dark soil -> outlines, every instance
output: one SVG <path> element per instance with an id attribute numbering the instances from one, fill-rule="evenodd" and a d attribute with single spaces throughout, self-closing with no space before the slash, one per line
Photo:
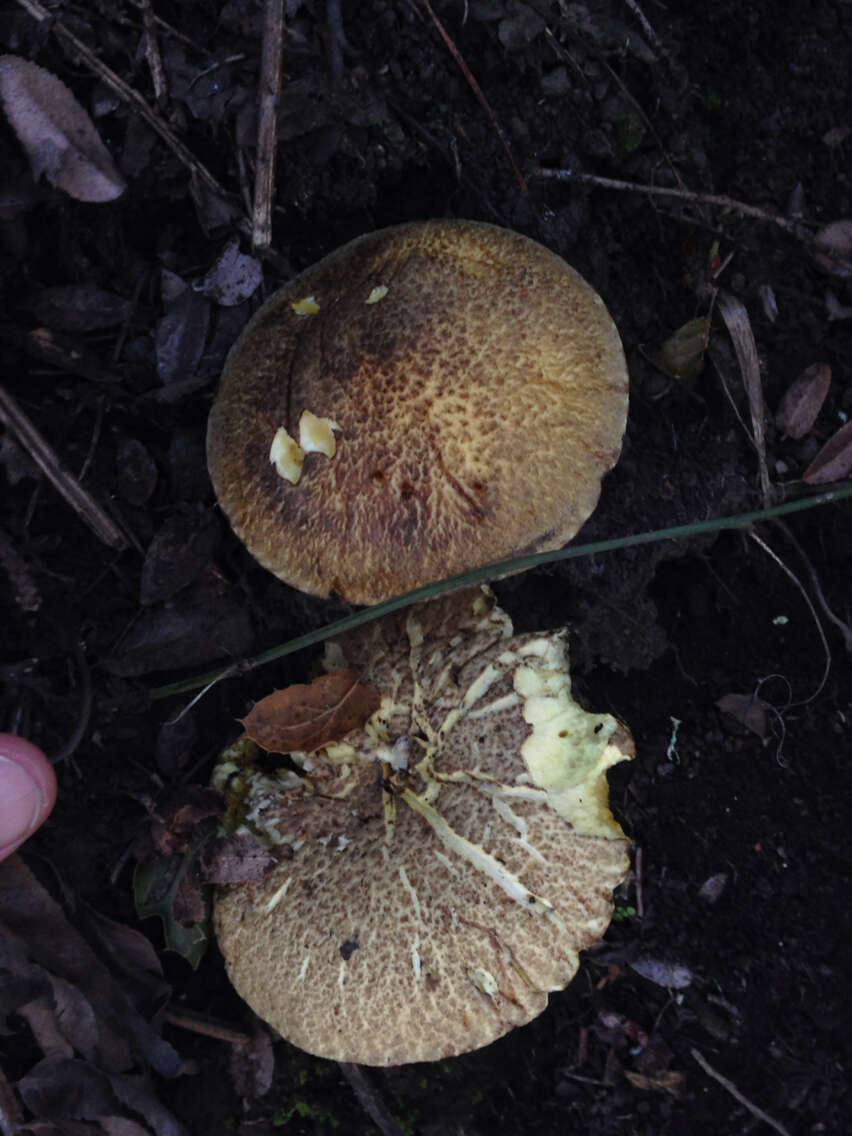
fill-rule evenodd
<path id="1" fill-rule="evenodd" d="M 746 306 L 760 355 L 767 468 L 777 500 L 803 495 L 802 471 L 852 409 L 852 325 L 831 307 L 851 303 L 848 280 L 827 274 L 796 235 L 734 210 L 531 176 L 539 165 L 728 196 L 816 227 L 852 214 L 849 78 L 852 14 L 848 0 L 644 5 L 650 38 L 628 3 L 483 0 L 432 5 L 494 113 L 490 120 L 428 12 L 417 0 L 342 4 L 342 46 L 320 0 L 288 1 L 273 248 L 256 296 L 234 308 L 213 304 L 191 318 L 208 322 L 163 382 L 163 269 L 191 282 L 209 271 L 234 229 L 251 176 L 262 15 L 259 3 L 154 5 L 167 85 L 163 117 L 233 197 L 226 207 L 192 185 L 188 168 L 21 6 L 0 2 L 0 46 L 59 74 L 90 112 L 129 182 L 125 194 L 110 204 L 85 204 L 31 177 L 12 130 L 0 120 L 0 267 L 3 380 L 49 444 L 130 538 L 123 552 L 105 546 L 41 476 L 10 430 L 1 436 L 3 528 L 1 727 L 25 734 L 61 760 L 59 804 L 49 824 L 26 846 L 25 859 L 77 911 L 82 900 L 162 944 L 159 922 L 135 916 L 129 853 L 162 791 L 205 783 L 214 758 L 253 699 L 306 675 L 310 653 L 225 681 L 172 725 L 189 696 L 149 702 L 147 690 L 280 643 L 347 610 L 293 593 L 251 562 L 216 511 L 203 459 L 205 420 L 224 353 L 257 303 L 293 273 L 363 231 L 422 217 L 472 217 L 524 231 L 572 262 L 602 294 L 622 334 L 631 372 L 632 406 L 623 455 L 579 541 L 589 541 L 761 508 L 761 483 L 741 373 L 722 319 L 714 315 L 707 364 L 695 380 L 671 378 L 651 358 L 678 327 L 709 310 L 712 269 L 731 258 L 715 281 Z M 638 759 L 612 773 L 612 805 L 634 842 L 634 873 L 617 898 L 617 919 L 572 983 L 537 1021 L 481 1051 L 440 1064 L 368 1072 L 373 1086 L 404 1132 L 432 1136 L 494 1133 L 745 1134 L 784 1131 L 795 1135 L 850 1132 L 850 813 L 852 809 L 852 664 L 839 627 L 823 613 L 819 594 L 841 621 L 851 619 L 852 517 L 848 503 L 818 507 L 756 531 L 774 557 L 742 531 L 660 543 L 542 568 L 497 586 L 519 630 L 570 625 L 577 691 L 585 703 L 630 723 Z M 229 1072 L 230 1043 L 162 1025 L 186 1064 L 184 1076 L 153 1080 L 156 1093 L 190 1133 L 362 1133 L 375 1129 L 338 1067 L 276 1042 L 273 1087 L 256 1097 Z M 63 7 L 61 20 L 153 105 L 140 4 L 102 1 Z M 172 952 L 161 957 L 176 1006 L 250 1033 L 255 1027 L 212 946 L 196 972 Z M 771 417 L 791 380 L 817 360 L 833 367 L 831 392 L 813 428 L 798 442 L 780 436 Z M 49 307 L 54 285 L 97 286 L 128 302 L 115 324 L 88 328 Z M 23 1020 L 12 1014 L 1 1044 L 13 1084 L 42 1057 Z M 723 695 L 758 693 L 766 705 L 762 737 L 716 706 Z M 48 363 L 27 336 L 47 325 L 66 346 Z M 529 185 L 513 172 L 503 138 Z"/>

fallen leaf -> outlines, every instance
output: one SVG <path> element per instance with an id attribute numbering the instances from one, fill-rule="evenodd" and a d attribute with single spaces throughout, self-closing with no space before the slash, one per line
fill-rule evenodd
<path id="1" fill-rule="evenodd" d="M 636 1073 L 651 1078 L 665 1076 L 674 1058 L 674 1054 L 659 1031 L 652 1029 L 641 1052 L 635 1055 L 634 1069 Z"/>
<path id="2" fill-rule="evenodd" d="M 182 855 L 167 856 L 138 864 L 134 873 L 133 888 L 137 913 L 142 920 L 157 916 L 162 922 L 166 949 L 179 953 L 195 970 L 203 958 L 209 937 L 207 896 L 197 884 L 197 903 L 193 904 L 187 896 L 186 885 L 181 895 L 181 886 L 188 877 L 190 890 L 196 882 L 190 877 L 195 859 L 194 851 Z M 192 908 L 202 917 L 186 927 L 177 916 L 189 913 Z"/>
<path id="3" fill-rule="evenodd" d="M 701 886 L 698 891 L 698 898 L 711 905 L 717 902 L 726 888 L 728 880 L 728 873 L 722 872 L 708 877 Z"/>
<path id="4" fill-rule="evenodd" d="M 814 237 L 814 258 L 821 267 L 833 275 L 845 277 L 852 276 L 852 219 L 847 218 L 832 222 L 822 228 Z"/>
<path id="5" fill-rule="evenodd" d="M 759 286 L 758 292 L 765 315 L 770 322 L 775 322 L 778 316 L 778 308 L 776 296 L 773 288 L 768 284 L 764 283 Z"/>
<path id="6" fill-rule="evenodd" d="M 200 577 L 210 564 L 220 540 L 221 532 L 216 516 L 208 513 L 199 514 L 178 510 L 165 520 L 148 547 L 140 578 L 140 604 L 147 606 L 166 600 Z"/>
<path id="7" fill-rule="evenodd" d="M 226 246 L 215 265 L 206 276 L 192 283 L 194 290 L 201 293 L 224 307 L 233 307 L 248 299 L 257 289 L 263 280 L 261 263 L 256 258 L 240 252 L 238 239 L 234 238 Z"/>
<path id="8" fill-rule="evenodd" d="M 692 972 L 686 966 L 666 962 L 661 960 L 645 956 L 628 963 L 633 971 L 658 985 L 668 989 L 679 990 L 687 988 L 691 985 L 693 978 Z"/>
<path id="9" fill-rule="evenodd" d="M 133 627 L 116 646 L 104 663 L 110 673 L 124 677 L 131 677 L 155 671 L 196 665 L 224 657 L 232 660 L 248 653 L 254 638 L 248 611 L 232 594 L 222 594 L 220 582 L 205 579 L 183 590 L 166 604 L 143 609 Z"/>
<path id="10" fill-rule="evenodd" d="M 654 355 L 654 361 L 668 373 L 678 378 L 689 380 L 695 379 L 702 373 L 704 365 L 704 355 L 707 347 L 710 324 L 709 317 L 698 317 L 681 326 L 670 338 L 665 341 Z"/>
<path id="11" fill-rule="evenodd" d="M 844 479 L 852 473 L 852 421 L 849 421 L 834 433 L 820 450 L 803 475 L 803 481 L 808 484 L 823 484 Z"/>
<path id="12" fill-rule="evenodd" d="M 686 1080 L 685 1073 L 674 1071 L 668 1071 L 655 1076 L 648 1076 L 630 1071 L 625 1071 L 625 1075 L 632 1085 L 641 1090 L 649 1090 L 664 1091 L 675 1097 L 679 1096 L 682 1087 Z"/>
<path id="13" fill-rule="evenodd" d="M 224 806 L 224 799 L 217 790 L 199 785 L 186 785 L 158 800 L 152 813 L 150 834 L 154 849 L 157 853 L 167 855 L 186 852 L 192 846 L 198 847 L 200 827 L 204 821 L 221 816 Z"/>
<path id="14" fill-rule="evenodd" d="M 203 353 L 210 321 L 210 304 L 206 298 L 188 286 L 175 299 L 168 303 L 166 313 L 157 325 L 155 339 L 157 370 L 160 379 L 164 384 L 192 378 Z"/>
<path id="15" fill-rule="evenodd" d="M 381 697 L 378 691 L 360 682 L 357 673 L 349 670 L 343 670 L 318 677 L 311 685 L 297 684 L 275 692 L 258 702 L 241 723 L 250 738 L 267 751 L 275 753 L 315 752 L 332 742 L 340 741 L 349 732 L 362 726 L 380 704 Z"/>
<path id="16" fill-rule="evenodd" d="M 112 970 L 131 980 L 135 990 L 142 990 L 151 1002 L 162 1004 L 168 997 L 170 988 L 164 977 L 159 957 L 150 940 L 139 931 L 109 918 L 88 904 L 81 904 L 87 928 L 108 961 Z"/>
<path id="17" fill-rule="evenodd" d="M 17 1088 L 28 1109 L 38 1118 L 60 1121 L 59 1131 L 70 1135 L 78 1131 L 73 1122 L 78 1119 L 120 1121 L 123 1106 L 142 1116 L 156 1136 L 186 1136 L 186 1130 L 166 1108 L 162 1106 L 141 1078 L 114 1074 L 109 1075 L 84 1060 L 63 1058 L 47 1058 L 38 1063 L 18 1084 Z M 148 1130 L 133 1122 L 136 1127 L 129 1127 L 127 1121 L 122 1125 L 105 1126 L 106 1131 L 126 1136 Z"/>
<path id="18" fill-rule="evenodd" d="M 33 1038 L 44 1056 L 50 1058 L 58 1057 L 73 1058 L 75 1049 L 60 1032 L 56 1014 L 47 1006 L 37 1001 L 19 1007 L 17 1013 L 26 1023 Z"/>
<path id="19" fill-rule="evenodd" d="M 852 318 L 852 305 L 843 305 L 832 290 L 826 289 L 824 297 L 827 318 L 831 322 L 843 321 Z"/>
<path id="20" fill-rule="evenodd" d="M 95 1120 L 98 1116 L 118 1113 L 118 1105 L 107 1075 L 85 1061 L 73 1058 L 49 1057 L 40 1062 L 18 1082 L 18 1090 L 27 1108 L 38 1118 L 62 1119 L 66 1118 Z"/>
<path id="21" fill-rule="evenodd" d="M 44 175 L 52 183 L 78 200 L 89 202 L 104 202 L 114 200 L 124 192 L 125 183 L 88 115 L 69 89 L 59 78 L 37 64 L 13 55 L 0 56 L 0 100 L 11 125 L 28 156 L 35 180 Z"/>
<path id="22" fill-rule="evenodd" d="M 829 364 L 817 362 L 810 365 L 796 378 L 787 390 L 780 403 L 775 418 L 776 425 L 783 434 L 794 439 L 800 439 L 811 429 L 821 409 L 829 390 L 832 372 Z"/>
<path id="23" fill-rule="evenodd" d="M 53 979 L 59 978 L 78 988 L 94 1011 L 98 1028 L 98 1062 L 111 1073 L 131 1066 L 133 1049 L 139 1051 L 156 1071 L 165 1076 L 175 1076 L 181 1063 L 176 1051 L 161 1038 L 134 1006 L 125 992 L 78 930 L 68 921 L 61 907 L 38 881 L 19 856 L 12 856 L 0 865 L 0 968 L 22 979 L 21 990 L 34 981 L 51 992 L 51 1004 L 55 1006 L 57 994 L 64 1005 L 69 1005 L 61 987 L 54 986 Z M 85 1005 L 79 1000 L 74 1011 L 82 1016 L 72 1031 L 69 1023 L 69 1039 L 88 1037 Z"/>
<path id="24" fill-rule="evenodd" d="M 723 696 L 716 701 L 717 708 L 759 737 L 764 744 L 770 739 L 771 735 L 768 718 L 768 704 L 754 694 L 745 694 L 732 692 Z"/>

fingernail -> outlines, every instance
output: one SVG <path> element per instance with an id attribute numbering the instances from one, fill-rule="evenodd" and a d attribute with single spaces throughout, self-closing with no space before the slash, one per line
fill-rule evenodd
<path id="1" fill-rule="evenodd" d="M 22 766 L 0 755 L 0 857 L 27 837 L 35 828 L 44 809 L 45 801 L 39 785 Z"/>

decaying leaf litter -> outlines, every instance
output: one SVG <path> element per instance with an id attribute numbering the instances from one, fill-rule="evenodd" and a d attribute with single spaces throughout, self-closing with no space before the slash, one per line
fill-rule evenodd
<path id="1" fill-rule="evenodd" d="M 798 492 L 797 482 L 849 414 L 848 281 L 836 271 L 842 248 L 820 264 L 792 229 L 817 233 L 850 215 L 841 18 L 833 8 L 804 6 L 780 26 L 767 7 L 712 20 L 694 11 L 643 12 L 635 5 L 495 5 L 462 13 L 432 5 L 525 172 L 539 166 L 654 186 L 672 169 L 699 201 L 638 197 L 613 189 L 528 183 L 524 194 L 492 123 L 426 11 L 378 5 L 328 21 L 325 6 L 302 5 L 287 14 L 272 249 L 264 270 L 268 289 L 355 234 L 424 215 L 476 216 L 528 232 L 576 264 L 606 298 L 629 350 L 633 403 L 627 446 L 584 539 L 738 511 L 760 503 L 762 479 L 775 496 Z M 307 678 L 301 660 L 219 688 L 186 714 L 105 715 L 99 702 L 219 658 L 235 658 L 326 622 L 342 609 L 280 594 L 226 537 L 162 541 L 155 551 L 166 591 L 140 612 L 141 556 L 159 529 L 183 516 L 200 535 L 214 512 L 202 460 L 203 421 L 222 357 L 248 314 L 194 288 L 222 262 L 234 232 L 251 233 L 253 171 L 261 11 L 190 12 L 186 25 L 129 7 L 121 19 L 89 15 L 44 40 L 17 5 L 2 51 L 30 59 L 60 77 L 91 116 L 129 187 L 114 205 L 79 205 L 29 175 L 28 160 L 10 131 L 0 138 L 11 181 L 3 202 L 6 384 L 64 473 L 71 508 L 38 483 L 29 442 L 7 424 L 2 446 L 8 543 L 16 554 L 4 659 L 6 721 L 56 753 L 84 722 L 59 813 L 33 847 L 60 871 L 65 893 L 159 940 L 159 923 L 138 924 L 129 900 L 128 841 L 141 835 L 164 782 L 202 785 L 211 760 L 255 698 Z M 390 1071 L 373 1081 L 396 1124 L 415 1130 L 492 1130 L 499 1119 L 528 1131 L 575 1125 L 592 1132 L 738 1130 L 768 1118 L 785 1131 L 843 1129 L 843 945 L 844 817 L 848 812 L 849 669 L 838 627 L 826 620 L 833 665 L 819 698 L 798 710 L 823 675 L 825 653 L 796 588 L 764 552 L 734 536 L 631 551 L 503 582 L 500 595 L 521 631 L 571 624 L 581 695 L 631 722 L 640 754 L 628 786 L 617 778 L 613 802 L 640 851 L 620 917 L 579 980 L 522 1034 L 425 1076 Z M 363 1131 L 365 1117 L 336 1072 L 278 1044 L 275 1084 L 243 1114 L 226 1069 L 231 1045 L 162 1027 L 195 1076 L 155 1082 L 160 1101 L 191 1131 L 221 1123 Z M 672 380 L 649 360 L 673 330 L 706 313 L 707 268 L 714 240 L 728 263 L 718 283 L 745 306 L 757 347 L 760 387 L 749 402 L 732 348 L 716 317 L 704 370 L 695 380 Z M 792 530 L 808 561 L 772 530 L 762 534 L 788 567 L 845 622 L 849 546 L 841 510 L 797 519 Z M 255 1033 L 210 954 L 194 976 L 178 958 L 162 956 L 180 1001 L 245 1039 Z M 46 288 L 100 287 L 127 305 L 113 331 L 64 327 L 35 306 Z M 827 400 L 803 438 L 782 439 L 770 420 L 795 377 L 818 360 L 833 369 Z M 756 690 L 784 716 L 784 757 L 713 706 L 724 694 Z M 111 81 L 68 62 L 72 34 L 137 97 L 166 99 L 168 149 L 126 109 Z M 35 1070 L 42 1053 L 25 1018 L 11 1016 L 16 1046 L 2 1067 L 11 1084 Z M 168 271 L 196 295 L 175 338 L 155 334 L 181 293 L 163 280 Z M 701 191 L 787 218 L 790 229 L 700 201 Z M 131 551 L 114 554 L 76 520 L 78 507 L 99 534 L 118 524 Z M 151 1111 L 109 1098 L 126 1123 L 161 1131 Z M 172 343 L 193 371 L 158 370 L 157 342 Z M 673 993 L 646 976 L 685 966 L 692 982 Z M 14 603 L 28 575 L 43 599 L 36 617 Z M 763 479 L 752 441 L 757 392 L 763 404 Z M 712 903 L 702 885 L 725 871 L 730 881 Z M 94 672 L 96 699 L 86 713 L 83 666 Z M 103 1104 L 103 1081 L 90 1077 L 89 1105 Z M 142 43 L 145 69 L 126 64 Z M 181 564 L 168 595 L 168 563 Z"/>

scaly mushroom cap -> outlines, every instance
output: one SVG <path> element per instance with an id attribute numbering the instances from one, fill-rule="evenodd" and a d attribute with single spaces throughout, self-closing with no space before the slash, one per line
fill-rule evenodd
<path id="1" fill-rule="evenodd" d="M 563 988 L 577 971 L 579 951 L 598 940 L 612 918 L 612 891 L 627 874 L 627 841 L 608 809 L 607 767 L 634 754 L 629 733 L 610 716 L 587 713 L 572 700 L 562 634 L 517 636 L 488 591 L 467 591 L 417 607 L 350 634 L 327 651 L 327 668 L 353 667 L 385 697 L 362 730 L 310 757 L 296 755 L 306 776 L 264 774 L 251 765 L 252 744 L 244 739 L 225 754 L 214 778 L 253 829 L 278 848 L 281 859 L 262 883 L 219 887 L 215 907 L 216 932 L 234 987 L 256 1012 L 295 1045 L 323 1057 L 374 1065 L 436 1060 L 483 1046 L 543 1011 L 550 991 Z"/>
<path id="2" fill-rule="evenodd" d="M 253 318 L 228 357 L 208 428 L 208 464 L 219 502 L 237 534 L 263 566 L 302 591 L 367 604 L 517 552 L 550 549 L 565 544 L 597 505 L 601 478 L 617 459 L 625 426 L 628 393 L 625 361 L 617 331 L 598 294 L 561 258 L 520 234 L 482 223 L 436 220 L 386 229 L 356 239 L 307 270 L 270 298 Z"/>

